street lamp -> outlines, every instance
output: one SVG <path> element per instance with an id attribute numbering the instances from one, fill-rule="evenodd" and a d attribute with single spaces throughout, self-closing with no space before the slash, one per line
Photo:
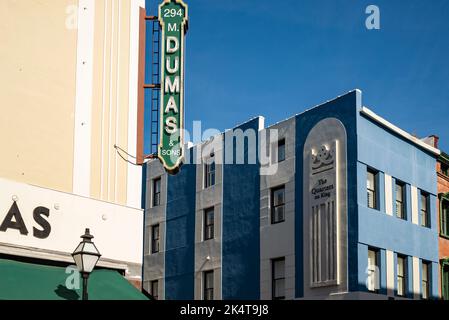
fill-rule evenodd
<path id="1" fill-rule="evenodd" d="M 89 227 L 85 229 L 85 234 L 81 236 L 82 240 L 72 254 L 72 256 L 83 279 L 83 300 L 88 300 L 88 296 L 87 289 L 88 278 L 90 274 L 93 270 L 97 263 L 101 255 L 95 245 L 92 241 L 93 236 L 90 233 Z"/>

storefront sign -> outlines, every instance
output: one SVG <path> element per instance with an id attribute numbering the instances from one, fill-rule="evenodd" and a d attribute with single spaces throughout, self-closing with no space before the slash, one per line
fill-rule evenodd
<path id="1" fill-rule="evenodd" d="M 160 118 L 160 143 L 158 149 L 158 156 L 165 168 L 169 172 L 173 172 L 177 170 L 181 163 L 184 155 L 183 145 L 184 109 L 184 39 L 187 27 L 188 11 L 187 5 L 181 0 L 165 0 L 159 7 L 159 21 L 162 29 L 161 48 L 161 95 Z"/>
<path id="2" fill-rule="evenodd" d="M 3 220 L 0 225 L 0 232 L 12 232 L 13 229 L 17 231 L 22 235 L 27 236 L 29 232 L 18 206 L 15 200 Z M 45 219 L 49 217 L 50 213 L 49 209 L 45 207 L 36 207 L 33 211 L 33 217 L 35 224 L 40 228 L 33 227 L 33 237 L 40 239 L 46 239 L 50 235 L 51 229 L 51 224 Z"/>

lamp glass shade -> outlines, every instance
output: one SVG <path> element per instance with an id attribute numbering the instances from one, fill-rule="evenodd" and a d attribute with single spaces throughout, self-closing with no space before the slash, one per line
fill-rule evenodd
<path id="1" fill-rule="evenodd" d="M 86 242 L 84 241 L 79 244 L 75 250 L 72 255 L 75 262 L 79 271 L 83 273 L 91 273 L 96 265 L 101 255 L 95 246 L 93 242 Z"/>

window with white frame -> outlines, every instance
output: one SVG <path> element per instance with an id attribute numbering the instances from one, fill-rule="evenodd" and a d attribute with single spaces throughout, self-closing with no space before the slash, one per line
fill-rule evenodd
<path id="1" fill-rule="evenodd" d="M 210 271 L 205 271 L 203 274 L 203 299 L 206 300 L 214 300 L 214 271 L 212 270 Z"/>
<path id="2" fill-rule="evenodd" d="M 155 207 L 159 206 L 161 203 L 161 179 L 160 177 L 158 178 L 153 179 L 152 191 L 152 206 Z"/>
<path id="3" fill-rule="evenodd" d="M 367 287 L 368 291 L 374 292 L 378 292 L 380 286 L 379 285 L 379 273 L 380 269 L 379 262 L 379 250 L 372 248 L 371 247 L 368 251 L 368 272 Z"/>
<path id="4" fill-rule="evenodd" d="M 399 255 L 397 257 L 397 295 L 403 297 L 406 295 L 407 277 L 407 259 L 405 256 Z"/>
<path id="5" fill-rule="evenodd" d="M 285 299 L 285 258 L 280 258 L 276 259 L 272 259 L 272 299 L 275 300 L 281 300 Z"/>
<path id="6" fill-rule="evenodd" d="M 378 209 L 377 198 L 378 191 L 377 178 L 378 173 L 372 169 L 368 169 L 367 172 L 367 206 L 370 208 L 374 209 Z"/>
<path id="7" fill-rule="evenodd" d="M 151 228 L 151 252 L 152 254 L 157 253 L 159 252 L 160 246 L 160 239 L 159 224 L 155 225 L 154 224 Z"/>
<path id="8" fill-rule="evenodd" d="M 209 240 L 214 238 L 214 207 L 212 207 L 205 210 L 204 211 L 204 241 Z"/>
<path id="9" fill-rule="evenodd" d="M 429 299 L 430 293 L 430 277 L 431 273 L 430 272 L 431 270 L 430 263 L 426 261 L 423 261 L 422 264 L 422 299 Z"/>
<path id="10" fill-rule="evenodd" d="M 429 206 L 429 197 L 427 193 L 423 192 L 421 192 L 421 213 L 421 225 L 424 227 L 430 227 L 430 223 Z"/>
<path id="11" fill-rule="evenodd" d="M 396 191 L 396 216 L 401 219 L 406 219 L 405 202 L 405 184 L 399 181 L 396 181 L 395 187 Z"/>
<path id="12" fill-rule="evenodd" d="M 204 173 L 205 174 L 204 181 L 204 187 L 207 188 L 211 186 L 215 185 L 215 170 L 216 168 L 215 161 L 211 160 L 209 160 L 207 164 L 206 162 L 204 166 L 205 166 Z"/>

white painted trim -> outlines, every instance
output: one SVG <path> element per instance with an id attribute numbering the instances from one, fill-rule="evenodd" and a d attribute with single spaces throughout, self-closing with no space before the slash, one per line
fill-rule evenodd
<path id="1" fill-rule="evenodd" d="M 395 274 L 394 269 L 395 271 L 394 258 L 394 252 L 389 250 L 386 250 L 386 267 L 387 271 L 386 275 L 387 289 L 387 295 L 393 296 L 394 294 L 395 280 Z"/>
<path id="2" fill-rule="evenodd" d="M 108 145 L 107 143 L 108 156 L 107 185 L 107 201 L 111 201 L 110 193 L 111 179 L 110 181 L 111 176 L 110 172 L 111 172 L 111 151 L 112 121 L 112 111 L 113 107 L 112 103 L 113 87 L 113 58 L 114 40 L 115 20 L 114 22 L 115 5 L 115 1 L 112 1 L 111 18 L 111 36 L 110 53 L 109 51 L 110 59 L 110 63 L 109 70 L 110 68 L 109 81 L 109 108 L 108 131 Z"/>
<path id="3" fill-rule="evenodd" d="M 429 145 L 396 126 L 389 122 L 372 111 L 366 107 L 362 107 L 360 113 L 365 116 L 376 122 L 382 126 L 392 131 L 402 137 L 408 140 L 412 143 L 425 150 L 435 155 L 439 156 L 442 152 L 440 150 Z"/>
<path id="4" fill-rule="evenodd" d="M 104 27 L 103 50 L 103 59 L 102 82 L 102 102 L 101 125 L 101 147 L 100 170 L 100 198 L 105 199 L 104 190 L 104 174 L 105 176 L 104 167 L 104 161 L 105 155 L 104 151 L 105 137 L 104 131 L 105 121 L 104 116 L 106 107 L 105 103 L 106 91 L 106 74 L 105 76 L 106 68 L 106 48 L 107 40 L 106 42 L 107 36 L 107 31 L 108 5 L 109 1 L 105 0 L 104 15 Z"/>
<path id="5" fill-rule="evenodd" d="M 133 0 L 131 3 L 130 38 L 130 50 L 129 73 L 129 95 L 128 118 L 128 152 L 132 155 L 137 155 L 137 141 L 138 91 L 139 59 L 139 54 L 140 50 L 139 46 L 140 32 L 140 8 L 145 6 L 144 0 Z M 142 172 L 141 168 L 128 163 L 127 168 L 127 205 L 133 207 L 140 208 L 141 204 L 141 198 L 142 188 L 140 188 L 142 181 Z M 128 157 L 128 161 L 135 162 L 135 159 Z"/>
<path id="6" fill-rule="evenodd" d="M 80 0 L 78 10 L 77 60 L 76 83 L 75 118 L 74 137 L 73 172 L 73 193 L 85 196 L 90 196 L 91 160 L 91 130 L 93 81 L 93 70 L 94 58 L 93 60 L 94 43 L 95 4 L 93 0 Z"/>
<path id="7" fill-rule="evenodd" d="M 414 299 L 420 299 L 420 294 L 421 288 L 420 290 L 421 285 L 420 276 L 420 262 L 419 258 L 415 257 L 412 257 L 413 273 L 413 289 Z"/>
<path id="8" fill-rule="evenodd" d="M 385 175 L 385 206 L 386 214 L 392 216 L 393 216 L 393 206 L 392 187 L 392 178 L 390 175 L 386 174 Z"/>
<path id="9" fill-rule="evenodd" d="M 418 225 L 419 225 L 419 221 L 418 204 L 418 191 L 417 187 L 413 186 L 411 186 L 411 201 L 412 219 L 412 223 Z"/>
<path id="10" fill-rule="evenodd" d="M 115 111 L 116 115 L 115 124 L 115 133 L 114 144 L 119 145 L 120 108 L 120 75 L 121 41 L 121 30 L 122 24 L 121 13 L 122 15 L 121 4 L 124 2 L 118 1 L 118 18 L 117 41 L 117 62 L 116 64 L 117 76 L 115 80 L 116 84 L 116 102 Z M 114 167 L 115 171 L 114 176 L 114 201 L 118 201 L 118 157 L 117 153 L 114 153 Z"/>

